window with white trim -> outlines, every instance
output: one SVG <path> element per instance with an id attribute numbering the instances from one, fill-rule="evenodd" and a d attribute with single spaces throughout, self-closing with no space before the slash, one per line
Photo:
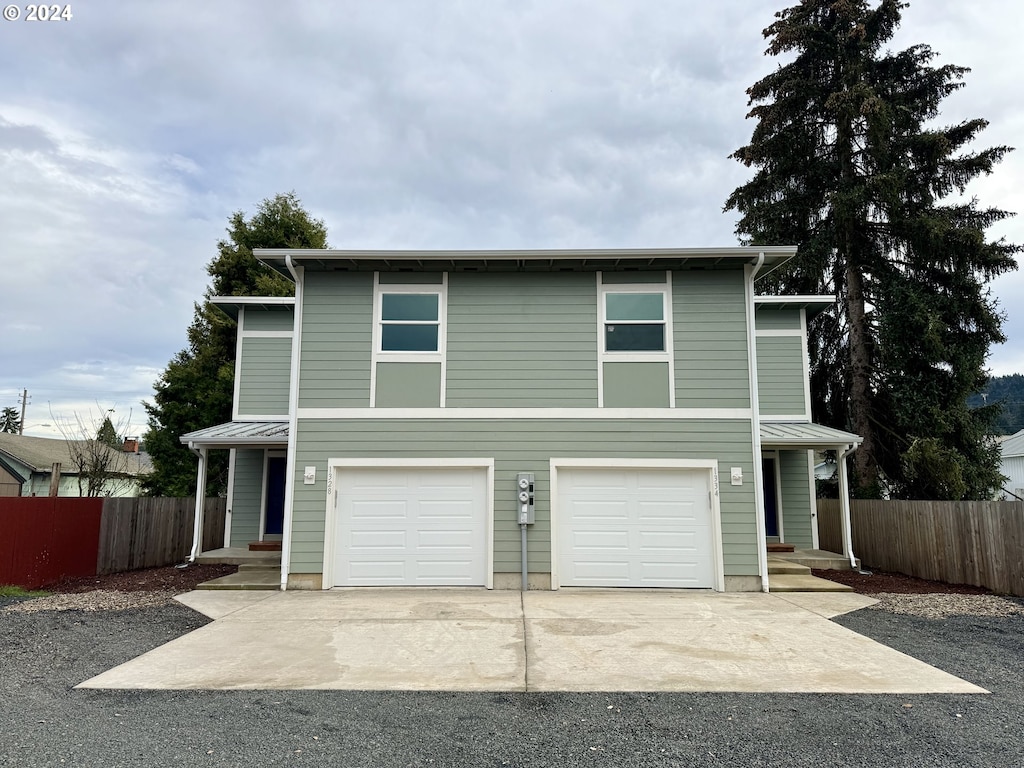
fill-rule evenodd
<path id="1" fill-rule="evenodd" d="M 380 315 L 379 352 L 414 353 L 421 352 L 434 353 L 440 352 L 441 298 L 440 292 L 393 292 L 383 288 L 380 295 Z"/>
<path id="2" fill-rule="evenodd" d="M 619 292 L 610 287 L 604 294 L 604 352 L 609 353 L 634 353 L 653 352 L 662 353 L 666 351 L 665 291 L 661 290 L 654 292 Z"/>

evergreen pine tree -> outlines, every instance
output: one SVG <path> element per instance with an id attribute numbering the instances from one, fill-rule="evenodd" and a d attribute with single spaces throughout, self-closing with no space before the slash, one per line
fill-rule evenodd
<path id="1" fill-rule="evenodd" d="M 987 497 L 999 485 L 998 451 L 988 438 L 995 408 L 968 409 L 967 396 L 982 389 L 988 377 L 984 365 L 990 344 L 1003 341 L 1000 316 L 985 283 L 1016 266 L 1017 245 L 986 240 L 985 229 L 1012 214 L 960 198 L 970 181 L 989 172 L 1011 148 L 1000 146 L 974 151 L 965 149 L 988 123 L 977 118 L 949 126 L 934 125 L 942 99 L 962 86 L 966 67 L 931 65 L 936 53 L 922 43 L 894 53 L 883 49 L 898 28 L 905 3 L 898 0 L 804 0 L 776 14 L 776 21 L 765 30 L 769 54 L 789 60 L 747 90 L 756 124 L 750 143 L 732 155 L 757 173 L 732 193 L 724 206 L 740 214 L 736 232 L 747 244 L 796 244 L 798 256 L 783 270 L 766 278 L 772 289 L 790 292 L 835 294 L 838 306 L 812 326 L 809 342 L 812 364 L 812 408 L 816 421 L 857 432 L 865 441 L 853 455 L 855 489 L 858 495 L 937 498 Z"/>

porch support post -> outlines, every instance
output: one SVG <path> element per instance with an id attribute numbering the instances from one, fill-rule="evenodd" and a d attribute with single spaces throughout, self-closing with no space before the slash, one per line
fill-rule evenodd
<path id="1" fill-rule="evenodd" d="M 188 562 L 193 563 L 201 550 L 204 511 L 205 505 L 205 492 L 207 472 L 207 448 L 202 447 L 197 450 L 193 449 L 199 458 L 195 499 L 195 506 L 193 540 L 192 546 Z"/>
<path id="2" fill-rule="evenodd" d="M 853 552 L 852 545 L 851 514 L 850 510 L 849 487 L 846 461 L 846 457 L 856 448 L 855 444 L 839 447 L 837 454 L 838 487 L 840 507 L 840 522 L 844 557 L 848 559 L 853 570 L 857 568 L 856 559 Z"/>

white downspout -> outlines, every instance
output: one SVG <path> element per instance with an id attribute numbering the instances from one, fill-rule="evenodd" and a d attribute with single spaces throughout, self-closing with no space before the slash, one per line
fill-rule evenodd
<path id="1" fill-rule="evenodd" d="M 856 449 L 857 445 L 853 444 L 844 447 L 838 451 L 837 458 L 838 487 L 840 506 L 840 521 L 843 550 L 843 554 L 849 561 L 852 569 L 857 570 L 858 566 L 852 547 L 852 540 L 851 517 L 846 458 Z"/>
<path id="2" fill-rule="evenodd" d="M 766 257 L 762 251 L 758 256 L 756 263 L 749 268 L 746 286 L 748 361 L 750 396 L 756 521 L 756 534 L 758 553 L 758 564 L 763 592 L 769 592 L 769 579 L 767 557 L 767 540 L 765 523 L 764 481 L 762 468 L 756 344 L 754 280 L 764 263 Z"/>
<path id="3" fill-rule="evenodd" d="M 293 501 L 295 490 L 297 432 L 297 413 L 299 386 L 299 372 L 301 341 L 303 297 L 303 268 L 295 265 L 290 255 L 285 255 L 285 264 L 295 283 L 295 305 L 294 325 L 292 337 L 291 364 L 289 392 L 289 426 L 286 465 L 286 476 L 282 539 L 282 549 L 280 589 L 286 591 L 290 567 L 293 520 Z"/>
<path id="4" fill-rule="evenodd" d="M 188 559 L 188 563 L 194 563 L 201 547 L 205 501 L 205 492 L 207 468 L 207 448 L 202 447 L 197 450 L 190 444 L 190 448 L 199 458 L 197 477 L 195 505 L 193 540 L 191 551 Z"/>

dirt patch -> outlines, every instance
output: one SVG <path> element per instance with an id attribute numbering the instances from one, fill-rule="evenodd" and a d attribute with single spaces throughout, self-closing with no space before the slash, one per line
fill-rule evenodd
<path id="1" fill-rule="evenodd" d="M 962 584 L 951 584 L 912 577 L 901 574 L 882 571 L 872 571 L 870 575 L 862 574 L 856 571 L 822 570 L 812 569 L 812 575 L 852 587 L 856 593 L 872 595 L 881 593 L 896 594 L 938 594 L 989 595 L 991 591 L 980 587 Z"/>
<path id="2" fill-rule="evenodd" d="M 43 587 L 46 592 L 69 594 L 89 592 L 97 590 L 123 592 L 166 592 L 177 594 L 193 590 L 197 584 L 222 576 L 234 573 L 239 569 L 237 565 L 192 564 L 182 570 L 172 566 L 85 577 L 63 581 Z"/>

